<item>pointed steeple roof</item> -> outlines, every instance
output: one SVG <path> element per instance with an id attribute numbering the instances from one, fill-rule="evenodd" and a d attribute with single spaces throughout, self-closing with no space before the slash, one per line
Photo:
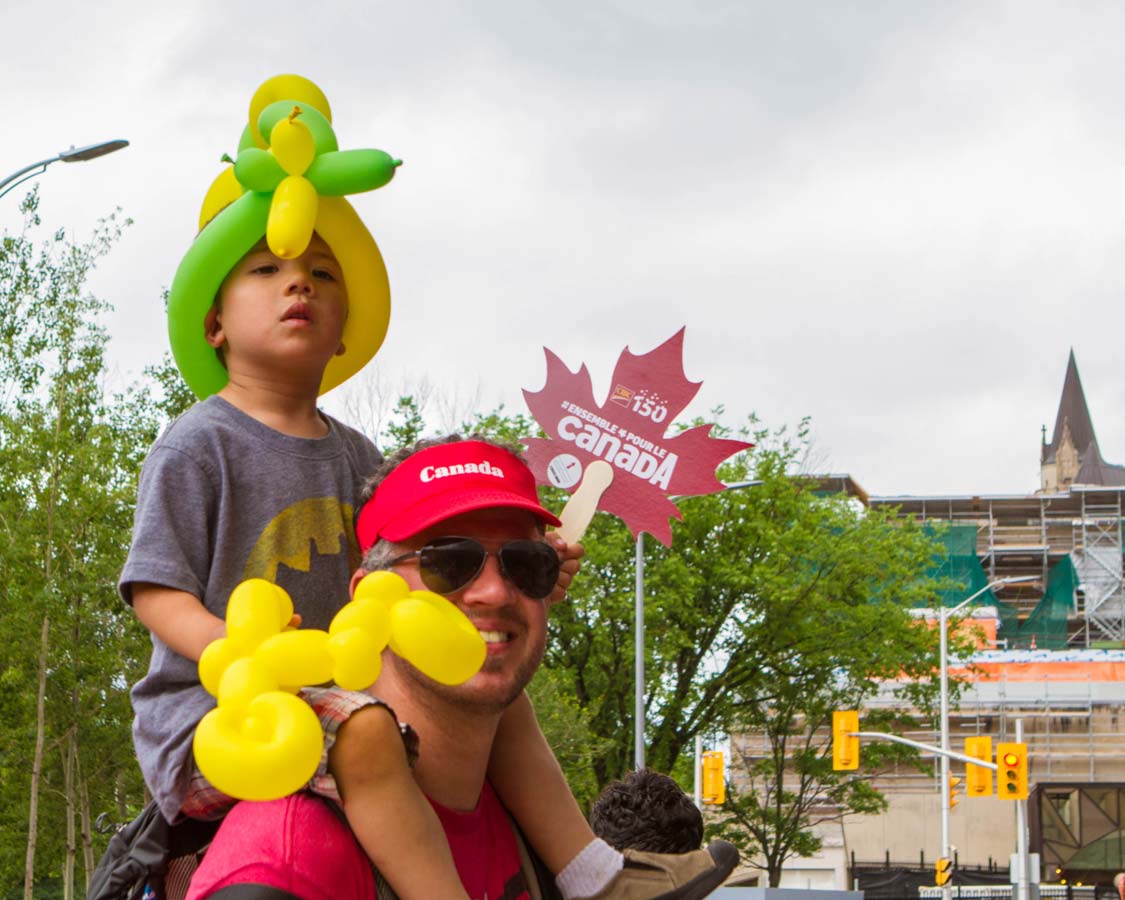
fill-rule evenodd
<path id="1" fill-rule="evenodd" d="M 1064 430 L 1068 428 L 1074 447 L 1084 451 L 1092 445 L 1097 450 L 1097 441 L 1076 364 L 1073 348 L 1071 348 L 1051 443 L 1045 447 L 1042 457 L 1044 463 L 1055 462 L 1056 453 L 1062 441 Z"/>

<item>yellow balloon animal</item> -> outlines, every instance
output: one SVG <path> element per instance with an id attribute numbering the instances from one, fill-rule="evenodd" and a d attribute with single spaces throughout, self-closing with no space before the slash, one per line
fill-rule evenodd
<path id="1" fill-rule="evenodd" d="M 302 686 L 333 682 L 348 690 L 364 690 L 376 681 L 381 670 L 381 654 L 386 645 L 432 679 L 448 685 L 463 683 L 479 671 L 486 654 L 485 642 L 467 617 L 445 598 L 427 591 L 411 591 L 403 578 L 384 571 L 368 574 L 357 586 L 354 597 L 333 619 L 328 631 L 288 629 L 294 611 L 291 599 L 282 588 L 260 578 L 242 582 L 230 596 L 226 617 L 226 636 L 208 645 L 199 661 L 199 677 L 205 689 L 217 698 L 217 707 L 204 716 L 195 730 L 193 749 L 201 773 L 218 789 L 238 799 L 265 800 L 286 796 L 302 788 L 316 772 L 323 752 L 323 735 L 316 713 L 296 694 Z"/>

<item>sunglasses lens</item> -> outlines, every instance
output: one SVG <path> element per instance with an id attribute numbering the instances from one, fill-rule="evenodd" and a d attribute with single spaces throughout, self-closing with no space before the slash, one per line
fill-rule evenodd
<path id="1" fill-rule="evenodd" d="M 442 595 L 454 592 L 465 586 L 478 574 L 486 559 L 486 549 L 475 540 L 461 538 L 440 539 L 422 549 L 419 553 L 420 576 L 426 588 Z"/>
<path id="2" fill-rule="evenodd" d="M 560 565 L 557 553 L 552 547 L 540 541 L 528 540 L 520 540 L 506 543 L 499 552 L 501 565 L 508 578 L 527 596 L 532 599 L 545 599 L 552 591 L 557 583 Z"/>

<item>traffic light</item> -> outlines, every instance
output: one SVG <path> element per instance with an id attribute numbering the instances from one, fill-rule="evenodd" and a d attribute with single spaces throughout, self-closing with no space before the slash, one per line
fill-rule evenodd
<path id="1" fill-rule="evenodd" d="M 997 794 L 1001 799 L 1016 800 L 1027 799 L 1029 792 L 1028 759 L 1026 743 L 999 743 L 997 747 L 996 759 L 997 765 Z"/>
<path id="2" fill-rule="evenodd" d="M 858 711 L 833 711 L 833 740 L 832 749 L 834 770 L 855 770 L 859 768 L 860 745 L 859 738 L 850 734 L 859 730 Z"/>
<path id="3" fill-rule="evenodd" d="M 956 777 L 950 776 L 949 781 L 949 807 L 951 810 L 958 804 L 959 800 L 957 796 L 957 786 L 961 783 L 962 779 Z"/>
<path id="4" fill-rule="evenodd" d="M 985 767 L 966 763 L 966 797 L 978 797 L 991 796 L 993 792 L 992 771 Z M 988 736 L 966 737 L 965 744 L 965 755 L 984 761 L 992 762 L 992 739 Z"/>
<path id="5" fill-rule="evenodd" d="M 708 805 L 722 805 L 725 801 L 725 787 L 723 757 L 722 751 L 705 751 L 702 755 L 702 803 Z"/>
<path id="6" fill-rule="evenodd" d="M 935 884 L 938 886 L 943 886 L 951 879 L 953 872 L 952 860 L 949 858 L 940 858 L 936 860 L 935 869 Z"/>

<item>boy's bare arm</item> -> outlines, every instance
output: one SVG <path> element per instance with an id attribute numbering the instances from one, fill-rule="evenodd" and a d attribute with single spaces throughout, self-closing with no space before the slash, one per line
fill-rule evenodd
<path id="1" fill-rule="evenodd" d="M 197 661 L 208 644 L 225 635 L 225 622 L 207 610 L 196 595 L 152 583 L 135 583 L 131 586 L 132 606 L 141 623 L 174 650 L 189 659 Z"/>
<path id="2" fill-rule="evenodd" d="M 535 850 L 552 873 L 560 873 L 595 837 L 573 794 L 557 761 L 538 724 L 533 707 L 526 693 L 522 693 L 503 712 L 492 746 L 488 769 L 488 776 L 505 806 L 513 815 Z"/>

